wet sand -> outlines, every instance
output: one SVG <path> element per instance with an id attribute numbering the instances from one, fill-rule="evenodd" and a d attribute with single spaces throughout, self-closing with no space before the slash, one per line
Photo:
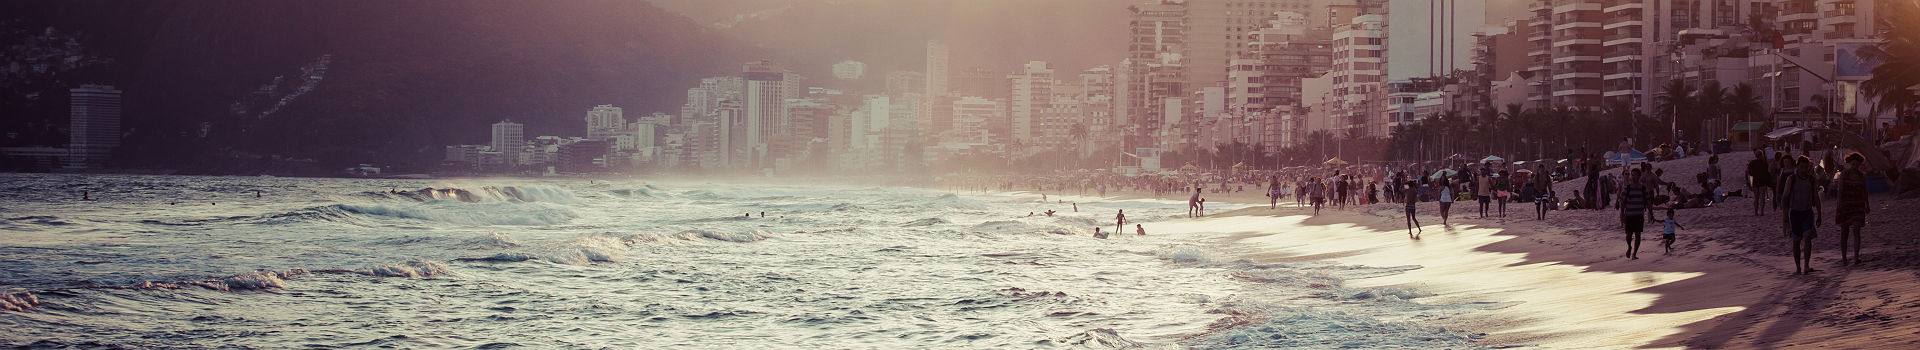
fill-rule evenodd
<path id="1" fill-rule="evenodd" d="M 1839 267 L 1835 228 L 1828 222 L 1817 240 L 1814 265 L 1824 271 L 1808 276 L 1792 276 L 1784 238 L 1777 229 L 1778 216 L 1752 218 L 1749 203 L 1737 200 L 1727 206 L 1680 211 L 1685 226 L 1671 256 L 1660 247 L 1658 228 L 1650 224 L 1638 260 L 1626 259 L 1616 211 L 1553 211 L 1545 222 L 1532 220 L 1531 204 L 1509 203 L 1508 218 L 1469 218 L 1460 214 L 1469 204 L 1455 207 L 1450 226 L 1440 226 L 1436 203 L 1420 204 L 1422 232 L 1416 239 L 1407 235 L 1399 205 L 1387 204 L 1324 211 L 1315 217 L 1306 208 L 1249 208 L 1198 219 L 1158 223 L 1148 229 L 1157 234 L 1227 233 L 1217 243 L 1233 255 L 1260 262 L 1319 260 L 1370 266 L 1423 266 L 1403 274 L 1348 281 L 1354 287 L 1414 287 L 1437 295 L 1421 299 L 1433 303 L 1504 303 L 1495 310 L 1431 322 L 1444 326 L 1488 333 L 1485 345 L 1527 345 L 1557 348 L 1759 348 L 1805 346 L 1848 348 L 1907 348 L 1920 346 L 1920 309 L 1920 258 L 1914 255 L 1920 201 L 1875 197 L 1875 214 L 1865 232 L 1867 263 Z"/>

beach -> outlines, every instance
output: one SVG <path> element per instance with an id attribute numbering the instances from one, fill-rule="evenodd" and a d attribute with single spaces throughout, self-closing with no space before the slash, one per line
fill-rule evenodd
<path id="1" fill-rule="evenodd" d="M 1348 288 L 1413 288 L 1433 295 L 1417 299 L 1426 304 L 1489 303 L 1499 307 L 1426 322 L 1487 333 L 1478 345 L 1565 348 L 1759 348 L 1814 346 L 1837 348 L 1896 348 L 1920 346 L 1920 279 L 1916 279 L 1916 228 L 1920 225 L 1920 201 L 1876 193 L 1866 230 L 1862 265 L 1839 266 L 1837 229 L 1830 220 L 1834 205 L 1829 198 L 1820 237 L 1815 240 L 1814 274 L 1791 275 L 1787 238 L 1780 229 L 1780 212 L 1755 217 L 1748 198 L 1735 198 L 1714 207 L 1678 210 L 1683 225 L 1671 255 L 1661 251 L 1658 226 L 1650 225 L 1638 261 L 1622 257 L 1625 245 L 1617 210 L 1552 210 L 1545 221 L 1534 220 L 1531 203 L 1509 203 L 1507 217 L 1480 218 L 1472 203 L 1455 204 L 1448 226 L 1441 226 L 1435 202 L 1418 205 L 1422 231 L 1417 238 L 1408 236 L 1400 204 L 1379 204 L 1342 210 L 1324 209 L 1316 217 L 1309 208 L 1261 206 L 1214 214 L 1205 218 L 1156 224 L 1154 230 L 1171 234 L 1207 235 L 1238 258 L 1259 262 L 1317 261 L 1360 266 L 1420 266 L 1399 274 L 1347 280 Z M 1668 171 L 1667 181 L 1704 170 L 1705 156 L 1654 164 Z M 1266 199 L 1251 191 L 1208 197 L 1220 202 L 1266 204 Z M 1730 154 L 1721 162 L 1729 179 L 1740 177 L 1748 157 Z M 1563 195 L 1583 181 L 1577 179 L 1556 184 Z"/>

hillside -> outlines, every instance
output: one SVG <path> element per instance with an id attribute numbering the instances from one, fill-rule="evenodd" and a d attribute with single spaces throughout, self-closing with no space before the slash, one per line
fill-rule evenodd
<path id="1" fill-rule="evenodd" d="M 760 53 L 707 27 L 640 1 L 563 1 L 350 0 L 319 2 L 265 1 L 84 1 L 10 2 L 0 6 L 0 13 L 21 14 L 29 26 L 45 26 L 78 33 L 91 52 L 111 59 L 110 65 L 70 75 L 65 82 L 117 84 L 124 92 L 125 128 L 129 134 L 120 164 L 142 167 L 166 167 L 230 160 L 231 155 L 274 155 L 313 159 L 325 165 L 377 162 L 408 164 L 440 157 L 442 144 L 484 142 L 491 122 L 509 118 L 527 124 L 528 134 L 580 135 L 585 111 L 594 105 L 611 103 L 627 108 L 629 115 L 678 110 L 686 89 L 703 77 L 730 73 Z M 44 118 L 60 126 L 64 121 L 64 97 L 43 100 L 30 118 Z"/>

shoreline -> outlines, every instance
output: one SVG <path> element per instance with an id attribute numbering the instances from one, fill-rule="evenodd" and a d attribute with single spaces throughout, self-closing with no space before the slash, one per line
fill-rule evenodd
<path id="1" fill-rule="evenodd" d="M 1398 203 L 1352 206 L 1347 210 L 1324 209 L 1317 217 L 1309 209 L 1287 206 L 1276 209 L 1251 207 L 1194 219 L 1159 222 L 1150 230 L 1160 234 L 1213 234 L 1213 246 L 1236 258 L 1261 263 L 1316 261 L 1376 267 L 1418 265 L 1422 268 L 1392 275 L 1347 280 L 1349 286 L 1364 288 L 1414 288 L 1434 295 L 1414 300 L 1423 303 L 1499 303 L 1508 305 L 1429 322 L 1425 325 L 1488 333 L 1476 344 L 1494 346 L 1685 348 L 1759 347 L 1806 345 L 1842 347 L 1920 346 L 1920 295 L 1920 282 L 1915 282 L 1915 258 L 1900 252 L 1913 250 L 1914 244 L 1880 244 L 1913 236 L 1899 231 L 1909 219 L 1881 214 L 1869 223 L 1866 266 L 1833 266 L 1837 256 L 1832 232 L 1816 241 L 1815 264 L 1825 271 L 1811 276 L 1788 276 L 1786 249 L 1757 249 L 1748 239 L 1755 224 L 1765 226 L 1769 221 L 1719 217 L 1727 212 L 1750 215 L 1750 202 L 1732 201 L 1721 207 L 1685 211 L 1708 220 L 1688 220 L 1671 256 L 1662 253 L 1657 232 L 1645 235 L 1640 260 L 1623 259 L 1616 211 L 1550 211 L 1546 221 L 1532 220 L 1532 205 L 1510 203 L 1508 218 L 1467 218 L 1459 214 L 1471 205 L 1456 206 L 1450 228 L 1439 225 L 1436 205 L 1422 202 L 1419 213 L 1423 230 L 1418 239 L 1408 238 Z M 1876 195 L 1876 213 L 1920 212 L 1920 202 Z"/>

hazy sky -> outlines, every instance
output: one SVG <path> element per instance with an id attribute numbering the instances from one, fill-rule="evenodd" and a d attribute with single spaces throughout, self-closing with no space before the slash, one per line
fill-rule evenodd
<path id="1" fill-rule="evenodd" d="M 740 39 L 780 50 L 785 59 L 804 66 L 798 69 L 824 69 L 828 64 L 847 59 L 868 62 L 874 71 L 923 70 L 925 40 L 944 39 L 951 48 L 951 65 L 955 69 L 982 64 L 1005 71 L 1031 60 L 1049 60 L 1060 70 L 1077 70 L 1099 65 L 1116 64 L 1125 56 L 1128 14 L 1126 7 L 1133 2 L 1125 0 L 763 0 L 652 0 L 655 4 L 705 23 L 726 27 Z"/>

